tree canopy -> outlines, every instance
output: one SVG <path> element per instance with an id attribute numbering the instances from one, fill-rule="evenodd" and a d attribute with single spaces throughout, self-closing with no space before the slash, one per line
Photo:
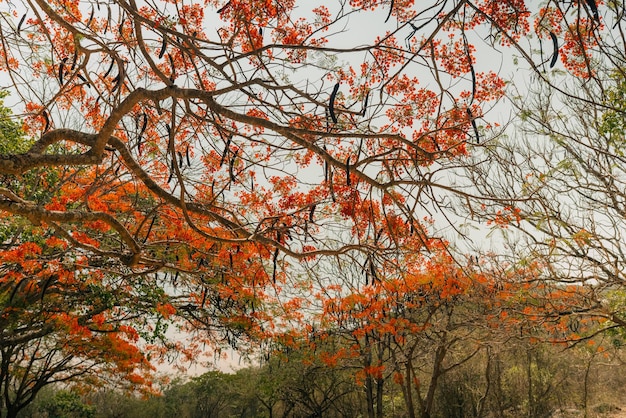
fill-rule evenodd
<path id="1" fill-rule="evenodd" d="M 543 326 L 553 341 L 578 341 L 580 334 L 568 331 L 573 317 L 587 325 L 621 326 L 620 306 L 604 303 L 596 281 L 621 285 L 620 218 L 624 60 L 623 7 L 616 3 L 504 0 L 362 1 L 330 2 L 280 1 L 3 0 L 0 4 L 0 65 L 15 117 L 4 107 L 0 112 L 0 210 L 3 214 L 0 256 L 3 334 L 0 349 L 12 350 L 31 338 L 50 351 L 45 364 L 64 361 L 63 374 L 53 369 L 27 387 L 33 394 L 53 379 L 69 379 L 84 363 L 84 377 L 116 375 L 123 368 L 129 383 L 149 390 L 151 364 L 169 359 L 192 360 L 206 350 L 218 353 L 226 346 L 270 354 L 308 345 L 314 352 L 320 340 L 339 338 L 352 342 L 349 349 L 320 350 L 328 365 L 345 360 L 357 362 L 368 391 L 371 417 L 384 374 L 393 372 L 413 413 L 429 416 L 437 382 L 449 370 L 482 351 L 512 328 L 527 336 Z M 497 254 L 470 250 L 473 237 L 461 223 L 481 229 L 521 230 L 532 242 L 516 253 L 516 238 Z M 547 147 L 520 141 L 506 145 L 507 124 L 498 108 L 515 109 L 522 130 L 545 135 L 554 144 Z M 414 382 L 416 359 L 435 351 L 430 386 Z M 22 350 L 3 352 L 2 361 L 20 365 L 37 357 Z M 19 400 L 21 386 L 3 382 L 5 408 Z M 476 337 L 475 350 L 454 355 L 456 342 Z M 167 330 L 171 326 L 194 338 L 184 343 Z M 599 201 L 612 212 L 589 219 Z M 569 211 L 582 200 L 590 204 L 578 213 Z M 542 87 L 537 95 L 527 95 L 529 85 Z"/>

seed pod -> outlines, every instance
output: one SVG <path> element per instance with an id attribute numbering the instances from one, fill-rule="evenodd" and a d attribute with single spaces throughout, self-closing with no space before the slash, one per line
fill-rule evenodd
<path id="1" fill-rule="evenodd" d="M 330 116 L 334 123 L 337 123 L 337 118 L 335 114 L 335 103 L 336 95 L 340 86 L 340 83 L 336 83 L 330 96 L 329 105 L 328 109 L 329 109 Z"/>
<path id="2" fill-rule="evenodd" d="M 146 113 L 142 113 L 142 124 L 139 136 L 140 141 L 147 127 L 148 118 Z"/>
<path id="3" fill-rule="evenodd" d="M 109 24 L 110 26 L 111 16 L 111 9 L 109 5 L 107 3 L 107 18 L 104 30 L 104 34 L 106 34 L 108 30 Z"/>
<path id="4" fill-rule="evenodd" d="M 172 159 L 170 170 L 170 174 L 168 180 L 167 179 L 168 185 L 173 178 L 173 175 L 175 170 L 174 163 L 174 162 Z"/>
<path id="5" fill-rule="evenodd" d="M 277 259 L 279 252 L 278 248 L 276 248 L 273 254 L 273 275 L 272 279 L 274 284 L 276 283 L 277 263 Z"/>
<path id="6" fill-rule="evenodd" d="M 350 170 L 350 159 L 351 157 L 349 156 L 346 161 L 346 185 L 349 186 L 351 185 Z"/>
<path id="7" fill-rule="evenodd" d="M 21 28 L 26 18 L 27 14 L 26 12 L 21 18 L 17 26 L 17 33 L 19 34 L 21 32 Z"/>
<path id="8" fill-rule="evenodd" d="M 324 172 L 325 182 L 328 182 L 329 180 L 329 175 L 330 167 L 327 160 L 325 158 L 324 161 Z M 324 143 L 323 148 L 324 151 L 327 155 L 327 148 L 325 144 Z"/>
<path id="9" fill-rule="evenodd" d="M 473 103 L 476 91 L 476 87 L 477 85 L 476 80 L 476 76 L 475 71 L 473 65 L 470 65 L 470 71 L 472 82 L 472 90 L 471 99 L 469 104 L 471 105 Z"/>
<path id="10" fill-rule="evenodd" d="M 159 59 L 162 59 L 166 51 L 167 41 L 166 37 L 164 35 L 162 42 L 161 51 L 160 49 L 159 55 Z"/>
<path id="11" fill-rule="evenodd" d="M 94 15 L 94 9 L 92 4 L 90 15 L 86 24 L 87 27 L 89 27 L 93 19 Z M 99 5 L 98 6 L 99 8 Z"/>
<path id="12" fill-rule="evenodd" d="M 391 17 L 394 5 L 394 0 L 391 0 L 389 12 L 385 21 L 386 24 L 390 18 Z"/>
<path id="13" fill-rule="evenodd" d="M 597 5 L 595 1 L 596 0 L 587 0 L 587 3 L 592 12 L 594 19 L 598 22 L 600 21 L 599 16 Z"/>
<path id="14" fill-rule="evenodd" d="M 366 113 L 366 109 L 367 109 L 370 92 L 371 91 L 368 91 L 365 98 L 362 112 L 361 116 L 364 117 L 365 117 Z"/>
<path id="15" fill-rule="evenodd" d="M 189 150 L 189 146 L 187 146 L 186 151 L 186 157 L 187 165 L 190 167 L 191 166 Z"/>
<path id="16" fill-rule="evenodd" d="M 75 50 L 73 55 L 72 62 L 70 70 L 72 71 L 75 69 L 77 62 L 78 56 L 78 52 L 79 51 Z"/>
<path id="17" fill-rule="evenodd" d="M 116 60 L 112 59 L 111 63 L 106 72 L 104 73 L 103 78 L 105 78 L 109 75 L 113 68 L 114 63 L 115 65 L 115 61 Z"/>
<path id="18" fill-rule="evenodd" d="M 65 57 L 61 60 L 61 61 L 59 65 L 58 77 L 59 79 L 60 85 L 63 85 L 63 81 L 65 68 L 64 69 L 66 60 L 69 58 Z"/>
<path id="19" fill-rule="evenodd" d="M 43 116 L 45 121 L 45 125 L 43 131 L 44 133 L 47 132 L 51 124 L 51 122 L 47 111 L 45 109 L 43 112 Z"/>
<path id="20" fill-rule="evenodd" d="M 122 85 L 125 77 L 125 73 L 123 67 L 120 67 L 120 70 L 118 74 L 114 79 L 113 82 L 115 83 L 111 91 L 114 92 Z"/>
<path id="21" fill-rule="evenodd" d="M 477 125 L 470 109 L 468 108 L 467 107 L 466 111 L 470 120 L 472 126 L 476 137 L 477 144 L 481 143 L 480 142 L 480 138 L 478 130 Z"/>
<path id="22" fill-rule="evenodd" d="M 217 13 L 220 14 L 226 9 L 230 6 L 231 2 L 229 2 L 231 1 L 227 2 L 224 6 L 217 10 Z"/>
<path id="23" fill-rule="evenodd" d="M 373 261 L 370 260 L 369 269 L 370 267 L 370 272 L 372 279 L 371 281 L 373 286 L 374 282 L 380 281 L 377 275 L 376 268 Z"/>
<path id="24" fill-rule="evenodd" d="M 174 60 L 171 54 L 168 53 L 168 57 L 170 62 L 171 67 L 171 71 L 170 80 L 173 81 L 176 77 L 176 69 Z"/>
<path id="25" fill-rule="evenodd" d="M 550 32 L 550 36 L 552 40 L 553 46 L 553 54 L 549 67 L 553 68 L 557 61 L 559 54 L 559 49 L 558 40 L 556 36 L 553 32 Z"/>
<path id="26" fill-rule="evenodd" d="M 152 219 L 150 224 L 146 233 L 146 235 L 143 240 L 143 243 L 145 243 L 148 239 L 154 224 L 156 219 L 156 217 L 155 215 Z"/>
<path id="27" fill-rule="evenodd" d="M 222 166 L 230 149 L 230 144 L 232 137 L 231 135 L 226 141 L 225 147 L 224 149 L 220 163 L 220 167 Z"/>

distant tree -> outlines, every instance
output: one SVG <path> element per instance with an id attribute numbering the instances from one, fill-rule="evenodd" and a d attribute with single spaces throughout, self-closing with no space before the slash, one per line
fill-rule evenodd
<path id="1" fill-rule="evenodd" d="M 46 413 L 48 418 L 95 418 L 95 408 L 92 406 L 84 404 L 78 395 L 72 392 L 64 390 L 58 390 L 48 402 L 41 407 L 42 412 Z"/>

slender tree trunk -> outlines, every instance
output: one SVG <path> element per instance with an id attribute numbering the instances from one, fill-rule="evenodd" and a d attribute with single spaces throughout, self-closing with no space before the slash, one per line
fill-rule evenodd
<path id="1" fill-rule="evenodd" d="M 500 355 L 496 353 L 495 358 L 495 366 L 496 382 L 495 391 L 497 407 L 498 418 L 504 418 L 503 392 L 502 387 L 502 377 L 501 362 Z"/>
<path id="2" fill-rule="evenodd" d="M 413 401 L 412 396 L 412 385 L 413 385 L 412 367 L 410 361 L 407 361 L 406 370 L 405 385 L 403 385 L 407 388 L 403 391 L 405 395 L 405 401 L 409 418 L 416 418 L 415 410 Z M 420 389 L 418 383 L 417 388 L 417 395 L 420 402 L 420 411 L 421 409 L 421 396 L 419 391 Z"/>
<path id="3" fill-rule="evenodd" d="M 589 377 L 593 358 L 593 354 L 587 363 L 584 377 L 583 388 L 583 402 L 584 414 L 584 418 L 588 418 L 589 414 L 588 409 L 589 384 Z"/>
<path id="4" fill-rule="evenodd" d="M 376 391 L 377 389 L 376 398 L 376 417 L 379 418 L 383 418 L 383 393 L 384 379 L 382 378 L 377 378 L 376 381 Z"/>
<path id="5" fill-rule="evenodd" d="M 383 418 L 383 400 L 384 380 L 382 375 L 376 378 L 376 418 Z M 380 340 L 378 344 L 377 360 L 379 368 L 384 364 L 383 353 L 384 348 L 383 344 Z"/>
<path id="6" fill-rule="evenodd" d="M 530 347 L 527 350 L 527 369 L 528 391 L 528 414 L 529 418 L 533 418 L 534 410 L 533 388 L 532 379 L 532 357 Z"/>
<path id="7" fill-rule="evenodd" d="M 491 348 L 488 346 L 486 350 L 486 356 L 487 356 L 486 360 L 485 375 L 486 385 L 485 390 L 483 396 L 479 400 L 477 410 L 477 417 L 482 417 L 484 414 L 485 407 L 487 399 L 491 390 L 491 367 L 492 361 Z"/>
<path id="8" fill-rule="evenodd" d="M 422 409 L 421 418 L 430 418 L 434 401 L 434 397 L 438 382 L 438 380 L 442 373 L 442 367 L 443 361 L 447 352 L 445 337 L 443 342 L 438 346 L 435 355 L 434 363 L 430 381 L 426 397 L 423 404 Z"/>
<path id="9" fill-rule="evenodd" d="M 368 418 L 376 418 L 374 408 L 373 384 L 373 380 L 371 376 L 367 375 L 366 378 L 366 392 L 367 410 L 367 414 Z"/>
<path id="10" fill-rule="evenodd" d="M 392 349 L 390 344 L 389 348 L 391 357 L 394 365 L 394 371 L 402 375 L 403 373 L 403 380 L 400 385 L 408 418 L 415 418 L 415 409 L 412 397 L 412 385 L 413 387 L 411 363 L 410 360 L 412 356 L 415 346 L 409 349 L 403 362 L 399 361 L 396 350 Z M 419 386 L 417 389 L 418 398 L 419 400 Z"/>
<path id="11" fill-rule="evenodd" d="M 367 414 L 368 418 L 376 418 L 374 408 L 373 380 L 372 376 L 368 373 L 365 378 L 366 394 L 367 410 Z M 371 350 L 367 336 L 366 337 L 366 352 L 364 355 L 364 366 L 367 370 L 371 367 L 372 361 L 372 355 Z"/>

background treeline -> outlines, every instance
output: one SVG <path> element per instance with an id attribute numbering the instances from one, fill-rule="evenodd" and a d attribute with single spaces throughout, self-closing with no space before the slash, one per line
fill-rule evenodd
<path id="1" fill-rule="evenodd" d="M 42 391 L 37 398 L 20 416 L 33 417 L 137 418 L 142 417 L 167 418 L 250 417 L 364 417 L 368 415 L 368 399 L 363 381 L 356 380 L 353 368 L 339 364 L 332 367 L 310 360 L 309 353 L 293 351 L 272 359 L 261 367 L 247 367 L 230 374 L 214 371 L 184 381 L 176 379 L 163 389 L 163 395 L 145 399 L 126 395 L 104 388 L 80 391 L 54 387 Z M 551 344 L 535 343 L 513 338 L 500 346 L 486 347 L 468 360 L 445 373 L 438 381 L 431 417 L 588 417 L 609 416 L 623 406 L 626 393 L 626 366 L 622 360 L 625 354 L 620 335 L 605 335 L 568 348 Z M 380 411 L 374 408 L 376 417 L 409 417 L 400 387 L 391 376 L 383 373 L 380 386 L 382 403 Z M 430 376 L 422 372 L 416 379 L 427 380 Z"/>

